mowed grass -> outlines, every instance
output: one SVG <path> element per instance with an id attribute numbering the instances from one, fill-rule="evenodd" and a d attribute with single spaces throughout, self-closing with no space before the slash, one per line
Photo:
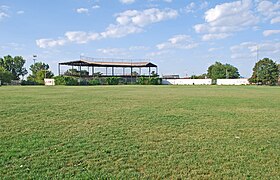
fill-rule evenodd
<path id="1" fill-rule="evenodd" d="M 179 178 L 200 179 L 280 179 L 280 87 L 232 86 L 108 86 L 86 87 L 57 87 L 0 87 L 0 179 L 44 179 L 48 178 L 65 179 L 73 178 L 78 179 L 98 178 L 125 179 L 175 179 Z"/>

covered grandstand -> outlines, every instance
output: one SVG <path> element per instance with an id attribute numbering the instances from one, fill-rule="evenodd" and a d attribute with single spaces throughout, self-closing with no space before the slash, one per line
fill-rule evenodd
<path id="1" fill-rule="evenodd" d="M 101 58 L 95 58 L 83 57 L 83 56 L 78 60 L 63 62 L 62 62 L 58 64 L 58 74 L 61 75 L 61 66 L 70 66 L 72 70 L 77 67 L 79 72 L 83 70 L 81 69 L 87 68 L 88 74 L 89 72 L 88 77 L 94 77 L 96 74 L 98 72 L 98 75 L 104 77 L 108 77 L 112 76 L 119 77 L 125 77 L 125 78 L 129 77 L 142 76 L 147 77 L 154 76 L 158 76 L 158 66 L 152 63 L 148 60 L 125 59 Z M 103 69 L 102 73 L 95 69 L 99 68 L 98 70 Z M 81 73 L 79 76 L 82 77 Z M 129 72 L 126 71 L 129 70 Z"/>

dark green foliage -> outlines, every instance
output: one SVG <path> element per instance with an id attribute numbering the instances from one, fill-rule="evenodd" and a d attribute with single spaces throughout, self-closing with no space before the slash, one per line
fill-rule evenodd
<path id="1" fill-rule="evenodd" d="M 149 83 L 149 79 L 145 77 L 139 77 L 137 80 L 137 84 L 144 85 L 148 85 Z"/>
<path id="2" fill-rule="evenodd" d="M 137 84 L 144 85 L 160 85 L 161 83 L 161 78 L 155 77 L 139 77 L 137 80 Z"/>
<path id="3" fill-rule="evenodd" d="M 205 79 L 207 76 L 206 72 L 205 74 L 197 75 L 193 75 L 189 78 L 194 79 Z"/>
<path id="4" fill-rule="evenodd" d="M 216 64 L 211 65 L 208 69 L 207 77 L 212 79 L 215 80 L 219 79 L 223 79 L 227 78 L 228 79 L 232 79 L 239 78 L 240 76 L 240 75 L 237 68 L 229 64 L 223 64 L 219 62 L 214 63 Z"/>
<path id="5" fill-rule="evenodd" d="M 27 77 L 27 81 L 34 82 L 34 84 L 44 84 L 44 78 L 51 78 L 55 75 L 50 71 L 49 70 L 49 65 L 41 62 L 36 62 L 36 63 L 31 65 L 30 68 L 31 72 L 33 73 L 31 74 Z"/>
<path id="6" fill-rule="evenodd" d="M 22 80 L 21 83 L 21 85 L 25 86 L 28 85 L 26 86 L 31 85 L 42 85 L 44 84 L 40 84 L 36 82 L 28 80 Z"/>
<path id="7" fill-rule="evenodd" d="M 24 60 L 22 56 L 17 56 L 13 57 L 9 55 L 8 55 L 1 58 L 0 59 L 0 67 L 1 67 L 6 71 L 11 73 L 12 75 L 12 80 L 19 80 L 21 75 L 22 77 L 28 73 L 26 69 L 26 68 L 23 67 L 26 61 Z M 7 77 L 8 79 L 11 77 Z"/>
<path id="8" fill-rule="evenodd" d="M 66 85 L 65 79 L 64 76 L 56 76 L 54 77 L 55 81 L 55 85 Z"/>
<path id="9" fill-rule="evenodd" d="M 90 80 L 89 80 L 88 84 L 89 82 L 89 85 L 101 85 L 101 82 L 99 78 L 95 78 Z"/>
<path id="10" fill-rule="evenodd" d="M 109 86 L 110 85 L 118 85 L 119 83 L 120 78 L 118 77 L 107 77 L 106 80 Z"/>
<path id="11" fill-rule="evenodd" d="M 77 69 L 69 69 L 63 74 L 66 76 L 78 76 L 85 77 L 89 76 L 89 72 L 85 70 L 78 71 Z"/>
<path id="12" fill-rule="evenodd" d="M 101 77 L 102 75 L 102 73 L 101 72 L 97 72 L 93 74 L 93 77 Z"/>
<path id="13" fill-rule="evenodd" d="M 276 84 L 278 81 L 279 75 L 279 71 L 277 63 L 272 60 L 268 58 L 264 58 L 256 63 L 253 69 L 253 73 L 250 79 L 249 78 L 250 83 L 253 83 L 267 85 L 276 85 Z"/>
<path id="14" fill-rule="evenodd" d="M 84 86 L 89 85 L 88 80 L 84 79 L 80 79 L 79 77 L 78 81 L 78 85 Z"/>
<path id="15" fill-rule="evenodd" d="M 56 76 L 55 78 L 54 76 L 55 82 L 55 84 L 58 85 L 69 85 L 67 86 L 74 85 L 79 85 L 79 83 L 77 79 L 73 77 L 65 76 Z"/>
<path id="16" fill-rule="evenodd" d="M 10 72 L 6 70 L 2 67 L 0 65 L 0 78 L 1 84 L 0 85 L 3 84 L 10 83 L 11 81 L 12 79 L 13 81 L 13 74 Z"/>
<path id="17" fill-rule="evenodd" d="M 149 84 L 152 85 L 160 85 L 161 83 L 161 78 L 156 77 L 153 77 L 149 78 Z"/>
<path id="18" fill-rule="evenodd" d="M 69 86 L 73 85 L 71 86 L 75 85 L 78 85 L 79 84 L 77 79 L 72 77 L 66 76 L 65 77 L 65 85 L 71 85 Z"/>

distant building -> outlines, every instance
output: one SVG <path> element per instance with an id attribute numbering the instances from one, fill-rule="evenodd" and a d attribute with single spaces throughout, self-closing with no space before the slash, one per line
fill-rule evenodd
<path id="1" fill-rule="evenodd" d="M 165 79 L 179 79 L 180 78 L 179 75 L 163 75 L 162 78 Z"/>

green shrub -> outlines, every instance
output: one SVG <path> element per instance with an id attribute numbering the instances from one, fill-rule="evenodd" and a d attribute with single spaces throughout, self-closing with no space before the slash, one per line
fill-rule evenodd
<path id="1" fill-rule="evenodd" d="M 75 85 L 79 85 L 78 80 L 76 78 L 67 76 L 65 78 L 66 85 L 75 86 Z"/>
<path id="2" fill-rule="evenodd" d="M 118 85 L 119 83 L 120 78 L 118 77 L 108 77 L 107 79 L 106 77 L 107 84 L 110 85 Z"/>
<path id="3" fill-rule="evenodd" d="M 100 79 L 96 78 L 89 80 L 88 83 L 90 85 L 101 85 Z"/>
<path id="4" fill-rule="evenodd" d="M 79 84 L 77 79 L 73 77 L 67 76 L 56 76 L 55 78 L 54 76 L 55 82 L 55 84 L 58 85 L 67 85 L 72 86 L 70 85 L 74 86 L 72 85 L 77 85 Z"/>
<path id="5" fill-rule="evenodd" d="M 22 80 L 21 83 L 21 85 L 25 86 L 24 85 L 30 86 L 28 85 L 43 85 L 41 84 L 40 84 L 34 81 L 28 80 Z"/>
<path id="6" fill-rule="evenodd" d="M 160 85 L 161 83 L 161 78 L 155 77 L 139 77 L 137 80 L 137 84 L 144 85 Z"/>
<path id="7" fill-rule="evenodd" d="M 66 84 L 64 76 L 58 76 L 54 77 L 55 80 L 55 84 L 58 85 L 66 85 Z"/>
<path id="8" fill-rule="evenodd" d="M 148 85 L 149 83 L 149 79 L 146 77 L 139 77 L 137 80 L 137 84 L 144 85 Z"/>

